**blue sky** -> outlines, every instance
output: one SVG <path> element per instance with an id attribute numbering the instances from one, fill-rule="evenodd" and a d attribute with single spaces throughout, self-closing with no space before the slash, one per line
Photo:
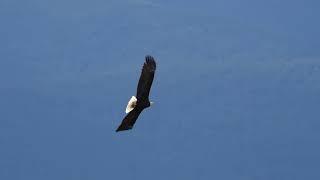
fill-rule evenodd
<path id="1" fill-rule="evenodd" d="M 156 179 L 197 179 L 244 180 L 253 179 L 270 180 L 319 179 L 320 143 L 319 123 L 320 89 L 320 45 L 319 2 L 310 0 L 256 1 L 251 0 L 184 1 L 142 0 L 110 1 L 94 0 L 90 1 L 60 0 L 53 1 L 41 0 L 0 0 L 0 11 L 0 179 L 9 180 L 44 180 Z M 150 98 L 155 102 L 154 106 L 143 112 L 132 131 L 114 133 L 123 117 L 126 104 L 135 91 L 145 54 L 151 54 L 157 59 L 158 67 Z"/>

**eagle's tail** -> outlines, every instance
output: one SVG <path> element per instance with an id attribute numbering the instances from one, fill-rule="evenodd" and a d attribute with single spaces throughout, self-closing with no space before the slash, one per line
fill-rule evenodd
<path id="1" fill-rule="evenodd" d="M 132 96 L 127 105 L 125 112 L 128 113 L 134 109 L 135 107 L 137 102 L 137 98 L 134 96 Z"/>

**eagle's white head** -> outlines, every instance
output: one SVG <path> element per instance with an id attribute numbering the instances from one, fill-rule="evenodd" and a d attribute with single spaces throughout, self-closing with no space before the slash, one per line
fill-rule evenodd
<path id="1" fill-rule="evenodd" d="M 137 102 L 137 98 L 134 96 L 132 96 L 127 105 L 125 112 L 128 113 L 134 109 L 135 107 Z"/>
<path id="2" fill-rule="evenodd" d="M 134 96 L 132 96 L 127 105 L 125 112 L 128 113 L 134 109 L 137 103 L 137 98 Z M 154 102 L 150 102 L 150 106 L 154 104 Z"/>

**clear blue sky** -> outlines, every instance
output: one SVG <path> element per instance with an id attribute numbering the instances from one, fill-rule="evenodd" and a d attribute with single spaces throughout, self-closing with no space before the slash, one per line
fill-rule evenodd
<path id="1" fill-rule="evenodd" d="M 262 1 L 250 0 L 183 1 L 173 0 L 86 0 L 0 0 L 0 180 L 102 180 L 111 179 L 162 180 L 166 179 L 201 180 L 283 180 L 320 179 L 320 113 L 319 109 L 320 103 L 320 5 L 319 1 L 305 0 Z M 131 132 L 114 133 L 123 117 L 127 101 L 135 92 L 145 54 L 154 55 L 158 63 L 158 68 L 151 94 L 154 106 L 143 113 Z"/>

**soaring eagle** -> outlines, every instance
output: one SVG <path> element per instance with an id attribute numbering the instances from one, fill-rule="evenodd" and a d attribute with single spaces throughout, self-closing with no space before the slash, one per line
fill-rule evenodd
<path id="1" fill-rule="evenodd" d="M 136 97 L 132 96 L 127 105 L 126 110 L 127 115 L 125 116 L 120 125 L 117 129 L 116 132 L 121 131 L 128 130 L 132 129 L 138 117 L 143 110 L 151 106 L 153 102 L 149 102 L 149 94 L 152 84 L 154 78 L 154 74 L 156 69 L 156 63 L 153 57 L 149 55 L 148 54 L 145 58 L 145 59 L 139 81 L 138 83 Z"/>

